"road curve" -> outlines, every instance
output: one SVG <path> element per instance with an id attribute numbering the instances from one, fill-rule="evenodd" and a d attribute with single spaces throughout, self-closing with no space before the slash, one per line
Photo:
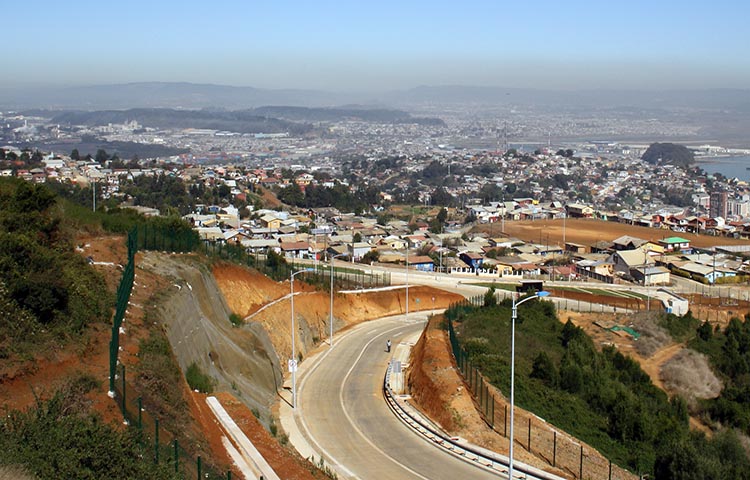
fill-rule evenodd
<path id="1" fill-rule="evenodd" d="M 341 338 L 331 351 L 302 376 L 299 383 L 298 401 L 295 421 L 314 449 L 322 453 L 336 469 L 341 477 L 364 479 L 481 479 L 500 478 L 497 474 L 487 471 L 436 448 L 401 422 L 391 411 L 384 400 L 382 390 L 383 377 L 391 354 L 385 352 L 385 343 L 388 338 L 395 344 L 423 329 L 426 313 L 412 313 L 407 322 L 402 315 L 378 320 L 360 326 Z"/>

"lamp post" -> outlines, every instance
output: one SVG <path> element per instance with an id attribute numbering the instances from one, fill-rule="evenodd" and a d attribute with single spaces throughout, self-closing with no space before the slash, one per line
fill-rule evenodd
<path id="1" fill-rule="evenodd" d="M 295 332 L 294 309 L 294 277 L 298 274 L 305 272 L 313 271 L 312 267 L 306 269 L 300 270 L 291 274 L 290 279 L 291 301 L 291 331 L 292 353 L 292 357 L 289 362 L 289 369 L 292 375 L 292 408 L 296 409 L 296 379 L 297 361 L 295 353 Z"/>
<path id="2" fill-rule="evenodd" d="M 510 428 L 509 467 L 509 472 L 508 476 L 509 480 L 513 480 L 513 463 L 514 441 L 514 388 L 515 354 L 515 325 L 517 317 L 517 307 L 527 301 L 548 296 L 550 293 L 546 291 L 540 291 L 532 295 L 517 302 L 513 297 L 511 328 L 511 367 L 510 390 Z"/>
<path id="3" fill-rule="evenodd" d="M 334 281 L 334 265 L 333 260 L 338 257 L 347 255 L 345 253 L 340 253 L 342 254 L 337 254 L 330 257 L 330 315 L 329 322 L 330 326 L 329 339 L 329 345 L 332 350 L 333 344 L 333 303 Z"/>
<path id="4" fill-rule="evenodd" d="M 408 259 L 408 238 L 405 245 L 405 280 L 406 284 L 405 305 L 405 320 L 408 320 L 409 310 L 409 282 L 408 275 L 409 269 L 408 264 L 409 266 Z"/>

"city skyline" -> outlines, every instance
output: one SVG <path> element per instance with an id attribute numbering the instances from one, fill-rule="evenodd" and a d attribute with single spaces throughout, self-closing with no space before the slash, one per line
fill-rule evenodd
<path id="1" fill-rule="evenodd" d="M 216 3 L 131 2 L 124 4 L 37 1 L 7 4 L 5 34 L 11 41 L 0 77 L 0 88 L 89 85 L 155 81 L 208 83 L 265 88 L 293 88 L 350 91 L 387 91 L 423 85 L 468 85 L 569 90 L 584 88 L 611 89 L 667 89 L 746 88 L 750 83 L 750 66 L 742 60 L 750 35 L 743 24 L 750 10 L 746 3 L 727 1 L 712 2 L 710 6 L 697 2 L 631 2 L 620 5 L 585 2 L 510 4 L 475 1 L 458 5 L 446 2 L 412 2 L 407 6 L 388 1 L 365 6 L 339 2 L 261 4 L 227 1 Z"/>

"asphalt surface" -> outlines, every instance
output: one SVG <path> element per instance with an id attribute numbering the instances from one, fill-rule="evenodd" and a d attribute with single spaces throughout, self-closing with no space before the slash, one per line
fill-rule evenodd
<path id="1" fill-rule="evenodd" d="M 402 423 L 391 411 L 384 400 L 382 390 L 384 374 L 392 354 L 385 351 L 386 340 L 390 338 L 394 346 L 424 328 L 425 313 L 412 313 L 406 321 L 403 315 L 366 323 L 341 337 L 330 352 L 326 353 L 305 372 L 299 382 L 298 403 L 294 418 L 297 427 L 313 450 L 323 453 L 328 463 L 335 468 L 340 477 L 366 479 L 483 479 L 500 477 L 435 447 Z"/>

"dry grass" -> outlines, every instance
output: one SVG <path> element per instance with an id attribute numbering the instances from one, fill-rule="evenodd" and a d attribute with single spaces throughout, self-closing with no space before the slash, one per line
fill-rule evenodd
<path id="1" fill-rule="evenodd" d="M 27 472 L 24 468 L 19 466 L 12 465 L 10 466 L 0 466 L 0 480 L 33 480 L 35 477 Z"/>
<path id="2" fill-rule="evenodd" d="M 657 351 L 663 347 L 673 342 L 672 338 L 668 332 L 657 324 L 657 316 L 651 313 L 646 312 L 633 315 L 631 323 L 634 329 L 638 331 L 641 335 L 637 342 L 634 342 L 636 352 L 644 358 L 650 358 Z"/>
<path id="3" fill-rule="evenodd" d="M 706 356 L 692 350 L 684 349 L 663 365 L 660 375 L 667 390 L 682 395 L 691 405 L 698 399 L 714 398 L 719 395 L 723 387 L 722 383 L 711 370 Z"/>

